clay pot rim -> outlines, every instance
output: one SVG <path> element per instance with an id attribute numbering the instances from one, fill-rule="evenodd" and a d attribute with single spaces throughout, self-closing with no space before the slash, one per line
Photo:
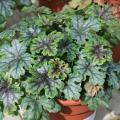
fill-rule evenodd
<path id="1" fill-rule="evenodd" d="M 57 99 L 57 101 L 58 103 L 63 105 L 64 106 L 72 106 L 79 105 L 83 102 L 80 100 L 69 100 Z"/>

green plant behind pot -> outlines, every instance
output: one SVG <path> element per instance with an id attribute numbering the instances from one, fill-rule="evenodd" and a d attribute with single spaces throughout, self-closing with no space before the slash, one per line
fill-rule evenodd
<path id="1" fill-rule="evenodd" d="M 25 110 L 23 117 L 23 120 L 49 120 L 48 112 L 56 112 L 60 111 L 60 106 L 56 103 L 56 99 L 73 100 L 77 100 L 81 99 L 84 104 L 88 104 L 89 109 L 95 110 L 100 105 L 104 105 L 107 109 L 109 106 L 109 99 L 111 98 L 112 90 L 119 88 L 118 76 L 120 73 L 120 65 L 113 62 L 112 57 L 111 43 L 110 45 L 109 40 L 110 36 L 114 40 L 114 35 L 110 33 L 108 29 L 109 25 L 105 18 L 98 15 L 93 11 L 88 11 L 94 7 L 100 7 L 92 4 L 85 8 L 80 10 L 76 10 L 65 6 L 61 12 L 57 13 L 52 13 L 49 9 L 44 7 L 36 8 L 33 6 L 26 9 L 27 11 L 37 13 L 29 17 L 27 17 L 17 24 L 11 27 L 0 33 L 0 101 L 0 118 L 2 119 L 5 114 L 11 114 L 18 115 L 21 108 Z M 111 19 L 110 22 L 115 22 L 115 19 Z"/>
<path id="2" fill-rule="evenodd" d="M 0 3 L 0 30 L 4 28 L 5 26 L 6 21 L 9 17 L 13 15 L 13 11 L 17 9 L 21 9 L 23 6 L 27 6 L 31 4 L 31 0 L 1 0 Z"/>

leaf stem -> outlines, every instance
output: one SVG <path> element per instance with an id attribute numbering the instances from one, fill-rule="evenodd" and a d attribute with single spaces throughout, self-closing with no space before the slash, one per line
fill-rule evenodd
<path id="1" fill-rule="evenodd" d="M 18 112 L 18 114 L 21 120 L 23 120 L 23 118 L 20 112 Z"/>

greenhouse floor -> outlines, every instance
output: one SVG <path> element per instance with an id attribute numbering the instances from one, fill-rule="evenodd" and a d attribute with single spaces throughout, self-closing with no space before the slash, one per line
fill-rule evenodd
<path id="1" fill-rule="evenodd" d="M 113 92 L 113 97 L 110 102 L 110 108 L 114 110 L 115 111 L 119 112 L 120 114 L 120 92 Z M 108 111 L 103 108 L 98 108 L 97 113 L 96 111 L 96 116 L 95 120 L 102 120 L 106 113 L 108 113 Z M 5 118 L 5 120 L 20 120 L 19 117 L 13 117 L 15 118 L 10 117 L 6 117 L 8 118 Z"/>

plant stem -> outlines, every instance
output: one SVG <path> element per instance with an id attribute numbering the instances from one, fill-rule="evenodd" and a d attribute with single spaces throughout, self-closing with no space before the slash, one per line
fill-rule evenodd
<path id="1" fill-rule="evenodd" d="M 23 118 L 20 112 L 18 112 L 18 114 L 21 120 L 23 120 Z"/>

